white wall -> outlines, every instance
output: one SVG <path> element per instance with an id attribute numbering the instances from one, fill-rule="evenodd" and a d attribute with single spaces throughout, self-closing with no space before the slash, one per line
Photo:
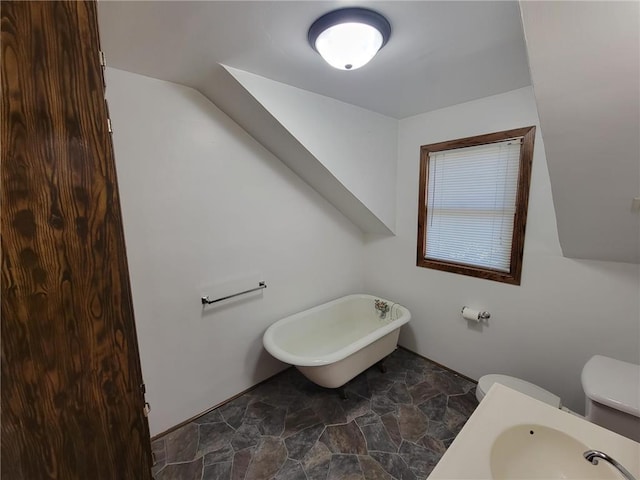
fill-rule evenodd
<path id="1" fill-rule="evenodd" d="M 403 328 L 400 344 L 475 379 L 486 373 L 507 373 L 534 382 L 561 396 L 565 404 L 576 410 L 583 411 L 583 395 L 580 382 L 581 367 L 593 354 L 601 354 L 639 363 L 640 353 L 639 268 L 633 264 L 570 260 L 561 256 L 548 173 L 540 129 L 536 135 L 521 287 L 434 270 L 416 267 L 417 216 L 419 165 L 419 149 L 421 145 L 486 133 L 539 124 L 532 88 L 522 89 L 401 120 L 399 124 L 397 183 L 397 236 L 392 238 L 369 236 L 365 243 L 365 290 L 401 302 L 412 311 L 413 318 L 408 328 Z M 491 312 L 489 326 L 470 325 L 460 317 L 460 309 L 465 305 Z"/>
<path id="2" fill-rule="evenodd" d="M 395 228 L 395 191 L 397 144 L 397 120 L 341 101 L 278 82 L 242 70 L 224 67 L 292 134 L 357 198 L 393 232 Z"/>
<path id="3" fill-rule="evenodd" d="M 264 352 L 260 339 L 265 328 L 280 317 L 346 294 L 363 290 L 399 301 L 412 310 L 413 320 L 402 332 L 400 344 L 474 378 L 493 371 L 520 376 L 559 394 L 572 409 L 583 410 L 579 371 L 590 356 L 599 353 L 634 362 L 640 362 L 640 274 L 637 264 L 569 260 L 561 256 L 544 150 L 539 128 L 536 139 L 522 282 L 520 287 L 415 267 L 419 145 L 538 123 L 532 89 L 526 88 L 402 120 L 399 125 L 396 195 L 397 237 L 369 236 L 363 246 L 360 230 L 198 92 L 182 86 L 108 68 L 107 81 L 130 272 L 143 372 L 152 409 L 149 422 L 153 436 L 257 383 L 284 367 Z M 252 286 L 259 278 L 267 281 L 268 289 L 220 306 L 202 309 L 198 298 L 204 294 L 221 295 Z M 458 314 L 463 305 L 491 311 L 489 326 L 468 325 Z"/>
<path id="4" fill-rule="evenodd" d="M 362 291 L 362 235 L 357 228 L 197 91 L 178 85 L 113 69 L 107 69 L 107 93 L 114 129 L 114 144 L 134 305 L 143 373 L 152 410 L 149 418 L 152 436 L 217 404 L 284 368 L 263 350 L 261 339 L 265 328 L 279 318 L 342 295 Z M 233 293 L 233 289 L 251 288 L 258 279 L 265 279 L 269 288 L 221 306 L 201 308 L 200 295 Z"/>

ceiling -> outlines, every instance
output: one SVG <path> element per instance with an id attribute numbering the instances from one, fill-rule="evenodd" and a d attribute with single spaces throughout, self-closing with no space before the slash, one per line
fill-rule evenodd
<path id="1" fill-rule="evenodd" d="M 220 63 L 371 110 L 398 119 L 531 85 L 518 2 L 394 1 L 365 2 L 271 1 L 214 1 L 202 2 L 180 1 L 102 1 L 98 3 L 101 40 L 109 66 L 193 87 L 201 91 L 210 90 Z M 363 6 L 377 10 L 388 18 L 392 26 L 391 40 L 369 64 L 356 71 L 341 71 L 330 68 L 307 43 L 306 36 L 309 27 L 317 17 L 331 10 L 348 6 Z"/>
<path id="2" fill-rule="evenodd" d="M 640 51 L 638 2 L 579 2 L 443 1 L 242 1 L 102 1 L 98 3 L 101 40 L 108 66 L 190 86 L 219 103 L 229 95 L 222 64 L 399 119 L 528 86 L 533 82 L 545 145 L 562 248 L 567 257 L 640 263 L 640 218 L 630 201 L 640 193 L 638 132 L 640 128 L 639 67 Z M 331 69 L 306 42 L 308 28 L 319 16 L 333 9 L 352 6 L 369 7 L 385 15 L 393 26 L 390 41 L 369 64 L 354 72 Z"/>

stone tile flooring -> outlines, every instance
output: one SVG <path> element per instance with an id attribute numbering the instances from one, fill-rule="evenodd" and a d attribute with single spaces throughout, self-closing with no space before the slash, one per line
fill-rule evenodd
<path id="1" fill-rule="evenodd" d="M 286 370 L 249 392 L 187 425 L 153 442 L 156 461 L 153 471 L 156 480 L 358 480 L 425 479 L 477 405 L 474 384 L 403 349 L 397 349 L 386 361 L 386 374 L 374 366 L 344 386 L 349 398 L 344 401 L 337 392 L 314 385 L 293 368 Z"/>

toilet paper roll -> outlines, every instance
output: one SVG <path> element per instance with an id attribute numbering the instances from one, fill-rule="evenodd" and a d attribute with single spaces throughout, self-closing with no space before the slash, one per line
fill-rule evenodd
<path id="1" fill-rule="evenodd" d="M 466 307 L 463 307 L 462 312 L 462 317 L 467 320 L 478 322 L 480 321 L 480 311 Z"/>

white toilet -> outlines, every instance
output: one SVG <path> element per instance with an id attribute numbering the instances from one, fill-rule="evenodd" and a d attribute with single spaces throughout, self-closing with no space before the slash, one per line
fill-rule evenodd
<path id="1" fill-rule="evenodd" d="M 546 390 L 536 385 L 518 378 L 506 375 L 498 374 L 489 374 L 480 378 L 476 389 L 476 397 L 480 402 L 494 383 L 498 383 L 509 387 L 515 390 L 528 395 L 534 398 L 557 408 L 561 408 L 561 399 L 557 396 Z"/>
<path id="2" fill-rule="evenodd" d="M 595 355 L 583 367 L 581 378 L 586 399 L 585 417 L 590 421 L 634 440 L 640 443 L 640 365 L 630 363 L 603 356 Z"/>
<path id="3" fill-rule="evenodd" d="M 634 440 L 640 442 L 640 365 L 630 363 L 617 360 L 604 356 L 596 355 L 589 360 L 583 368 L 581 379 L 586 398 L 585 418 L 590 421 Z M 526 381 L 506 375 L 492 374 L 480 377 L 476 391 L 478 401 L 482 400 L 487 392 L 494 383 L 500 383 L 555 407 L 571 412 L 562 406 L 559 397 L 538 386 Z"/>

